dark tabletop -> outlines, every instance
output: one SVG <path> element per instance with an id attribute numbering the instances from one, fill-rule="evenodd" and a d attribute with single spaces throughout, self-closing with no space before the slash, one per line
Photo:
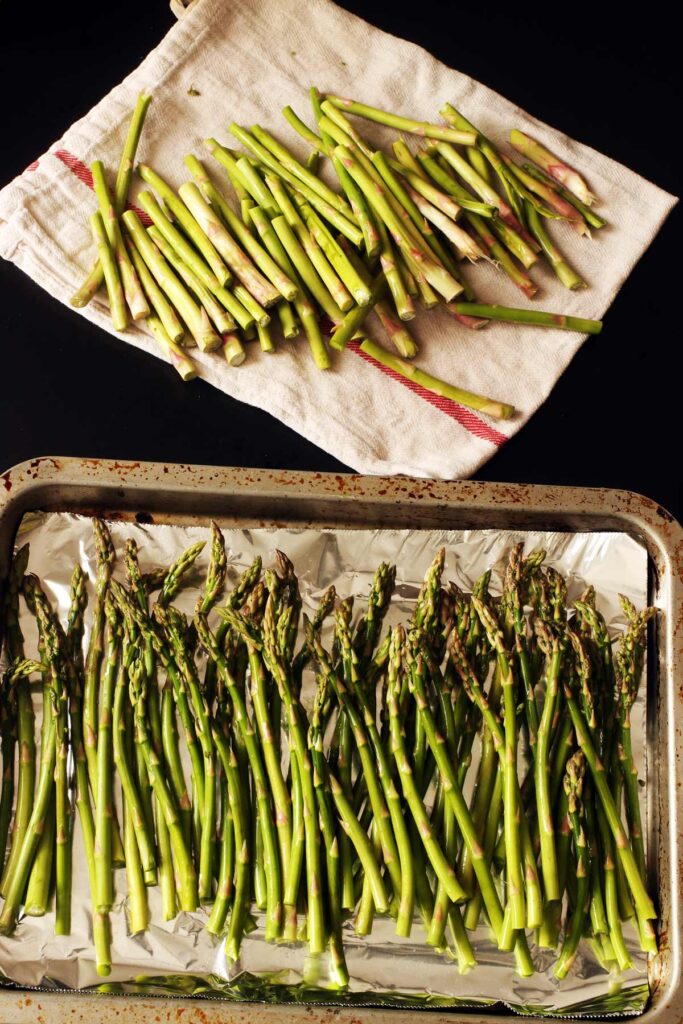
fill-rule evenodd
<path id="1" fill-rule="evenodd" d="M 184 385 L 171 368 L 115 339 L 48 296 L 12 265 L 0 263 L 0 469 L 43 453 L 230 465 L 340 471 L 346 468 L 264 412 L 244 406 L 199 380 Z M 582 9 L 561 4 L 418 2 L 356 0 L 343 5 L 385 29 L 423 45 L 448 64 L 484 82 L 536 116 L 618 160 L 672 192 L 680 192 L 679 164 L 680 42 L 674 30 L 667 32 L 665 5 L 648 5 L 647 22 L 588 3 Z M 676 210 L 627 282 L 608 315 L 602 335 L 588 340 L 534 419 L 478 472 L 478 479 L 619 487 L 646 493 L 681 518 L 680 408 L 673 394 L 681 379 L 673 372 L 680 359 L 681 213 Z M 165 0 L 124 0 L 99 5 L 81 0 L 36 5 L 23 0 L 2 0 L 0 7 L 0 186 L 14 177 L 139 63 L 175 21 Z"/>

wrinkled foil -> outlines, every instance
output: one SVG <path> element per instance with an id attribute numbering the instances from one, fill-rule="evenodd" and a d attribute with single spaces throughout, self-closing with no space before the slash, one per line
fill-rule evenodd
<path id="1" fill-rule="evenodd" d="M 117 900 L 112 912 L 112 972 L 105 985 L 95 972 L 88 875 L 78 822 L 74 831 L 72 935 L 55 937 L 53 910 L 41 918 L 22 918 L 13 937 L 0 937 L 0 981 L 32 987 L 286 1002 L 409 1006 L 417 1008 L 504 1005 L 520 1013 L 563 1016 L 608 1016 L 641 1013 L 648 999 L 647 962 L 631 925 L 625 925 L 625 936 L 634 967 L 617 978 L 605 972 L 584 940 L 570 976 L 559 983 L 552 975 L 556 954 L 530 945 L 537 972 L 526 980 L 514 973 L 514 956 L 498 952 L 482 926 L 471 938 L 478 965 L 463 976 L 453 959 L 426 946 L 420 920 L 416 919 L 410 939 L 396 937 L 392 920 L 377 917 L 370 937 L 356 938 L 351 921 L 344 926 L 344 942 L 352 983 L 344 995 L 310 985 L 312 968 L 304 945 L 290 946 L 264 943 L 261 914 L 258 928 L 244 938 L 239 963 L 228 965 L 223 942 L 205 932 L 206 912 L 181 913 L 171 922 L 162 922 L 159 887 L 147 889 L 152 923 L 147 932 L 132 936 L 126 931 L 126 869 L 116 870 Z M 500 593 L 505 560 L 512 544 L 523 540 L 526 553 L 540 547 L 547 551 L 547 562 L 566 575 L 570 602 L 590 582 L 595 586 L 601 611 L 615 635 L 626 625 L 617 596 L 624 593 L 641 609 L 647 597 L 647 555 L 643 546 L 625 534 L 494 531 L 313 530 L 309 529 L 225 529 L 230 581 L 235 579 L 258 553 L 269 567 L 277 547 L 288 553 L 299 576 L 305 613 L 312 614 L 325 588 L 334 583 L 340 597 L 356 595 L 355 617 L 362 615 L 375 568 L 382 559 L 397 565 L 397 583 L 384 627 L 410 617 L 424 572 L 441 545 L 447 550 L 445 576 L 468 592 L 484 570 L 492 566 L 491 592 Z M 29 571 L 37 573 L 64 622 L 68 608 L 70 575 L 77 560 L 87 573 L 92 597 L 96 561 L 89 518 L 53 512 L 24 520 L 19 540 L 30 543 Z M 208 538 L 208 528 L 111 522 L 110 527 L 118 554 L 129 536 L 137 540 L 143 572 L 171 563 L 190 542 Z M 179 608 L 191 615 L 209 563 L 208 544 L 175 601 Z M 645 780 L 646 690 L 644 681 L 632 715 L 634 752 Z M 28 655 L 36 652 L 37 634 L 33 618 L 22 608 L 21 623 Z M 315 684 L 311 668 L 304 677 L 303 701 L 310 700 Z M 478 759 L 478 739 L 465 791 L 471 792 Z M 33 688 L 38 725 L 40 721 L 40 685 Z M 325 642 L 330 640 L 332 626 L 329 620 L 322 634 Z M 123 579 L 121 561 L 114 574 Z"/>

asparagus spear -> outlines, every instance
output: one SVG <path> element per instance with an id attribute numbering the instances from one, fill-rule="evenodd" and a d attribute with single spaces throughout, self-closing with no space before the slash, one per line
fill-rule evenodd
<path id="1" fill-rule="evenodd" d="M 279 161 L 251 134 L 233 122 L 230 127 L 231 133 L 271 172 L 301 193 L 321 215 L 355 245 L 360 245 L 363 239 L 362 232 L 351 219 L 339 210 L 338 204 L 331 204 L 313 189 L 295 175 Z"/>
<path id="2" fill-rule="evenodd" d="M 26 910 L 46 906 L 48 852 L 55 851 L 58 930 L 69 931 L 69 802 L 66 782 L 67 738 L 73 746 L 76 798 L 90 873 L 97 968 L 104 977 L 111 969 L 109 922 L 101 880 L 111 878 L 112 842 L 94 841 L 114 832 L 110 815 L 111 753 L 122 783 L 131 931 L 148 927 L 143 856 L 154 869 L 157 853 L 142 795 L 148 777 L 157 805 L 158 858 L 166 918 L 175 912 L 175 885 L 163 866 L 175 862 L 181 910 L 197 907 L 197 880 L 188 844 L 192 823 L 175 734 L 174 705 L 201 762 L 196 792 L 197 846 L 205 895 L 219 880 L 208 930 L 221 935 L 227 925 L 226 952 L 234 960 L 249 919 L 251 867 L 261 856 L 271 937 L 295 938 L 297 903 L 305 847 L 310 946 L 316 956 L 329 944 L 334 984 L 349 984 L 341 928 L 343 906 L 359 902 L 357 933 L 367 933 L 375 913 L 390 909 L 382 869 L 386 864 L 398 934 L 409 933 L 414 898 L 428 930 L 428 941 L 441 949 L 447 922 L 462 971 L 475 962 L 465 928 L 476 926 L 482 901 L 501 949 L 514 948 L 520 974 L 534 971 L 523 928 L 542 925 L 539 942 L 554 946 L 565 887 L 571 911 L 555 972 L 560 979 L 569 971 L 588 921 L 602 956 L 623 969 L 630 963 L 619 920 L 617 857 L 634 904 L 644 949 L 657 948 L 651 924 L 655 911 L 645 889 L 638 814 L 627 802 L 630 842 L 621 820 L 614 773 L 633 765 L 628 719 L 643 661 L 646 624 L 653 610 L 639 613 L 624 599 L 628 625 L 612 667 L 611 639 L 589 593 L 576 603 L 577 617 L 567 624 L 564 581 L 550 567 L 541 573 L 542 551 L 523 558 L 520 545 L 511 550 L 499 613 L 486 595 L 490 574 L 483 574 L 470 601 L 442 580 L 444 552 L 434 558 L 418 596 L 408 636 L 397 626 L 378 647 L 381 625 L 393 586 L 394 572 L 383 563 L 375 574 L 366 611 L 352 631 L 350 600 L 340 604 L 331 654 L 321 643 L 320 627 L 335 598 L 326 593 L 313 623 L 304 618 L 305 646 L 295 653 L 301 600 L 293 564 L 282 552 L 259 585 L 260 561 L 249 569 L 230 596 L 220 630 L 211 634 L 205 617 L 220 597 L 227 566 L 222 534 L 212 525 L 212 557 L 192 629 L 171 604 L 202 548 L 192 544 L 168 570 L 141 575 L 134 545 L 126 546 L 129 592 L 110 577 L 114 550 L 105 528 L 98 522 L 98 577 L 94 612 L 108 619 L 106 667 L 100 684 L 101 640 L 92 629 L 87 671 L 99 688 L 95 824 L 90 803 L 81 703 L 85 577 L 75 569 L 67 626 L 62 630 L 35 578 L 27 577 L 24 593 L 39 622 L 43 664 L 16 658 L 1 684 L 4 697 L 32 670 L 46 675 L 46 708 L 39 784 L 0 917 L 0 931 L 12 931 L 29 875 L 33 878 Z M 461 796 L 479 715 L 484 725 L 482 768 L 471 815 Z M 354 780 L 352 746 L 326 756 L 324 735 L 336 705 L 355 742 L 360 773 Z M 9 649 L 22 654 L 16 609 L 26 553 L 17 559 L 5 618 Z M 531 739 L 533 770 L 521 787 L 516 768 L 516 731 L 521 713 Z M 321 668 L 310 723 L 300 700 L 301 674 L 311 652 Z M 291 795 L 279 758 L 280 700 L 284 706 L 292 756 Z M 471 864 L 480 887 L 462 916 L 456 903 L 466 894 L 452 868 Z M 341 837 L 347 836 L 359 860 L 350 896 L 344 896 Z M 543 921 L 530 822 L 537 816 L 547 900 Z M 535 693 L 540 650 L 546 657 L 546 699 L 539 719 Z M 168 671 L 162 718 L 156 705 L 155 655 Z M 216 670 L 198 678 L 195 629 Z M 560 772 L 565 780 L 549 831 L 543 807 L 551 806 Z M 542 855 L 551 834 L 555 851 L 556 889 Z M 493 885 L 497 868 L 508 884 L 505 914 Z M 430 817 L 423 792 L 436 771 L 437 797 Z M 216 856 L 216 781 L 221 793 L 220 855 Z M 433 893 L 423 853 L 427 851 L 441 888 Z M 51 813 L 55 816 L 57 842 L 42 844 Z M 483 686 L 493 656 L 498 664 L 488 698 Z M 147 612 L 149 589 L 160 590 L 153 622 Z M 134 765 L 133 738 L 146 769 Z M 515 909 L 521 887 L 527 914 Z M 376 692 L 378 677 L 386 671 L 386 685 Z M 260 813 L 251 815 L 251 789 Z M 216 758 L 226 778 L 215 779 Z M 468 858 L 458 857 L 458 838 Z M 530 620 L 537 640 L 527 637 Z"/>
<path id="3" fill-rule="evenodd" d="M 13 871 L 7 881 L 4 905 L 0 914 L 0 934 L 7 935 L 14 931 L 25 888 L 44 829 L 54 785 L 54 772 L 56 760 L 57 714 L 61 690 L 62 655 L 59 635 L 51 610 L 39 590 L 36 594 L 35 609 L 43 641 L 43 654 L 47 663 L 45 692 L 48 702 L 44 743 L 41 747 L 40 764 L 37 786 L 30 816 Z M 26 672 L 32 671 L 34 665 L 26 665 Z"/>
<path id="4" fill-rule="evenodd" d="M 581 752 L 577 752 L 568 762 L 563 784 L 568 800 L 568 810 L 577 861 L 576 871 L 577 889 L 574 909 L 571 920 L 554 973 L 560 979 L 566 977 L 576 957 L 579 943 L 583 933 L 589 894 L 589 854 L 583 824 L 582 802 L 583 778 L 585 771 L 585 758 Z"/>
<path id="5" fill-rule="evenodd" d="M 152 187 L 167 206 L 175 219 L 184 232 L 201 254 L 221 286 L 227 286 L 233 278 L 230 271 L 223 261 L 212 241 L 208 236 L 184 203 L 167 183 L 147 165 L 141 163 L 136 169 L 144 182 Z"/>
<path id="6" fill-rule="evenodd" d="M 366 339 L 359 346 L 360 350 L 382 365 L 387 367 L 399 376 L 411 381 L 440 396 L 478 410 L 495 418 L 508 419 L 515 413 L 513 407 L 473 393 L 449 384 L 421 370 L 410 363 L 388 352 L 373 342 Z M 333 335 L 332 344 L 337 336 Z"/>
<path id="7" fill-rule="evenodd" d="M 245 253 L 240 248 L 207 203 L 195 182 L 187 182 L 180 186 L 179 194 L 202 227 L 206 231 L 236 277 L 255 299 L 265 307 L 269 306 L 278 300 L 279 292 L 260 272 Z"/>
<path id="8" fill-rule="evenodd" d="M 126 301 L 133 320 L 137 320 L 147 317 L 151 312 L 136 272 L 124 243 L 118 219 L 109 191 L 102 162 L 94 161 L 92 168 L 93 185 L 109 242 L 117 264 Z"/>
<path id="9" fill-rule="evenodd" d="M 461 131 L 440 125 L 436 125 L 395 115 L 355 101 L 328 94 L 327 99 L 329 103 L 345 111 L 394 128 L 399 131 L 404 131 L 424 137 L 446 140 L 461 145 L 474 145 L 477 140 L 476 133 L 469 131 Z"/>
<path id="10" fill-rule="evenodd" d="M 99 695 L 99 716 L 97 742 L 97 783 L 95 797 L 95 865 L 96 887 L 95 908 L 101 912 L 110 911 L 114 901 L 114 883 L 112 853 L 112 833 L 113 782 L 112 761 L 113 756 L 112 729 L 113 703 L 122 639 L 121 620 L 113 600 L 109 597 L 105 602 L 105 614 L 107 619 L 108 635 L 104 673 Z"/>
<path id="11" fill-rule="evenodd" d="M 617 855 L 621 861 L 633 899 L 638 919 L 644 923 L 656 918 L 656 913 L 651 899 L 646 890 L 638 869 L 637 863 L 622 824 L 611 793 L 605 777 L 605 768 L 598 756 L 584 715 L 579 707 L 570 681 L 564 683 L 565 699 L 574 727 L 578 745 L 585 755 L 601 805 L 604 811 L 611 832 L 615 840 Z"/>
<path id="12" fill-rule="evenodd" d="M 90 225 L 93 238 L 97 250 L 100 263 L 102 267 L 108 295 L 113 327 L 118 331 L 124 331 L 128 324 L 128 316 L 123 288 L 114 252 L 107 236 L 101 214 L 97 212 L 90 217 Z"/>
<path id="13" fill-rule="evenodd" d="M 402 877 L 397 844 L 393 828 L 393 821 L 387 806 L 387 799 L 394 800 L 394 793 L 389 788 L 389 796 L 385 796 L 389 787 L 390 775 L 386 775 L 383 783 L 376 767 L 370 747 L 370 742 L 364 721 L 347 689 L 349 684 L 353 685 L 353 670 L 350 664 L 344 681 L 335 670 L 309 620 L 304 617 L 304 626 L 307 643 L 319 665 L 323 676 L 332 687 L 339 703 L 347 718 L 355 739 L 375 824 L 378 830 L 383 859 L 396 892 L 402 892 Z M 340 639 L 342 661 L 352 659 L 351 636 L 343 615 L 337 614 L 337 634 Z M 388 766 L 384 762 L 380 769 L 383 775 Z"/>
<path id="14" fill-rule="evenodd" d="M 0 884 L 0 893 L 4 894 L 13 850 L 18 850 L 26 827 L 33 797 L 35 752 L 32 702 L 27 682 L 21 677 L 14 687 L 5 686 L 0 693 L 0 713 L 2 717 L 2 747 L 3 765 L 2 796 L 0 800 L 0 860 L 4 863 L 15 788 L 15 746 L 18 741 L 20 753 L 17 787 L 17 803 L 12 833 L 10 856 Z M 11 664 L 24 657 L 24 639 L 19 623 L 19 598 L 29 555 L 28 545 L 24 545 L 16 553 L 13 559 L 7 584 L 0 621 L 3 627 L 5 647 L 8 660 Z"/>
<path id="15" fill-rule="evenodd" d="M 315 784 L 320 820 L 320 826 L 326 853 L 328 901 L 328 911 L 330 923 L 330 948 L 333 981 L 337 988 L 344 989 L 348 986 L 350 979 L 344 951 L 342 932 L 342 902 L 339 842 L 333 809 L 333 801 L 326 785 L 325 761 L 323 751 L 323 740 L 321 724 L 322 712 L 327 696 L 327 683 L 324 678 L 319 681 L 310 725 L 308 742 L 315 770 Z"/>
<path id="16" fill-rule="evenodd" d="M 134 713 L 137 741 L 141 744 L 150 781 L 167 826 L 174 859 L 177 869 L 178 898 L 181 910 L 192 911 L 196 910 L 198 902 L 197 879 L 195 868 L 184 838 L 174 798 L 164 776 L 161 763 L 151 741 L 147 721 L 146 694 L 146 679 L 142 660 L 138 658 L 132 661 L 129 670 L 129 694 Z M 122 596 L 119 589 L 116 598 L 121 600 Z M 122 602 L 125 608 L 125 598 Z"/>
<path id="17" fill-rule="evenodd" d="M 212 328 L 208 315 L 204 309 L 198 305 L 173 271 L 142 225 L 134 211 L 127 211 L 123 216 L 123 220 L 134 244 L 159 286 L 165 293 L 183 318 L 201 351 L 213 351 L 221 345 L 221 339 Z"/>
<path id="18" fill-rule="evenodd" d="M 136 153 L 148 107 L 152 100 L 152 96 L 141 93 L 137 100 L 122 153 L 116 179 L 114 193 L 114 207 L 117 217 L 121 215 L 125 207 L 134 166 Z M 80 309 L 89 303 L 96 293 L 104 280 L 104 269 L 99 257 L 92 270 L 79 289 L 70 299 L 71 304 Z"/>
<path id="19" fill-rule="evenodd" d="M 181 351 L 178 343 L 184 338 L 185 331 L 174 308 L 156 282 L 138 251 L 133 244 L 129 237 L 127 241 L 128 249 L 144 290 L 157 317 L 150 317 L 146 320 L 156 337 L 157 333 L 154 325 L 157 323 L 161 325 L 165 333 L 164 339 L 168 337 L 177 350 Z"/>
<path id="20" fill-rule="evenodd" d="M 298 289 L 295 283 L 287 276 L 264 248 L 260 245 L 247 226 L 238 219 L 222 195 L 212 182 L 200 161 L 191 155 L 185 158 L 185 163 L 195 179 L 207 201 L 218 211 L 228 228 L 259 269 L 288 301 L 292 301 L 297 297 Z"/>
<path id="21" fill-rule="evenodd" d="M 219 674 L 230 695 L 235 720 L 246 748 L 249 764 L 255 780 L 259 821 L 263 835 L 267 892 L 267 906 L 266 939 L 272 941 L 280 935 L 282 927 L 282 871 L 279 858 L 266 772 L 261 751 L 240 690 L 224 656 L 217 645 L 215 637 L 210 630 L 205 615 L 199 610 L 195 615 L 195 625 L 203 646 L 216 665 Z"/>
<path id="22" fill-rule="evenodd" d="M 587 206 L 591 206 L 595 199 L 589 190 L 584 180 L 579 174 L 535 140 L 521 131 L 515 129 L 510 132 L 510 142 L 515 149 L 531 160 L 549 175 L 570 191 L 583 203 Z"/>

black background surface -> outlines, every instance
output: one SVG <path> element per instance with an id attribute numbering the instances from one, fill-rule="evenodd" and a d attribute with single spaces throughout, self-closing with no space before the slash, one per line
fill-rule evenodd
<path id="1" fill-rule="evenodd" d="M 0 264 L 0 469 L 40 454 L 81 455 L 215 464 L 341 471 L 346 468 L 265 413 L 240 404 L 199 380 L 184 386 L 172 369 L 107 335 L 47 295 L 12 265 Z M 667 32 L 665 5 L 649 5 L 641 19 L 597 5 L 460 4 L 425 0 L 410 5 L 369 0 L 343 4 L 379 26 L 425 46 L 444 62 L 486 83 L 538 117 L 619 160 L 673 193 L 679 193 L 680 42 L 674 30 Z M 680 518 L 680 378 L 681 214 L 677 208 L 628 281 L 607 317 L 602 336 L 588 340 L 537 416 L 478 473 L 478 479 L 617 487 L 648 493 Z M 21 0 L 0 2 L 0 185 L 21 171 L 140 62 L 175 20 L 164 0 L 123 0 L 100 6 L 81 0 L 37 5 Z"/>

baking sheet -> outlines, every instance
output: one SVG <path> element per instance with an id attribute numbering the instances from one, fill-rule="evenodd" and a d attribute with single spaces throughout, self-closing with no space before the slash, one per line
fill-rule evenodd
<path id="1" fill-rule="evenodd" d="M 391 1001 L 421 1005 L 485 1005 L 500 1001 L 521 1012 L 585 1015 L 633 1013 L 643 1009 L 647 996 L 647 962 L 629 925 L 624 928 L 635 966 L 616 980 L 605 974 L 584 942 L 570 976 L 561 983 L 552 976 L 555 954 L 531 947 L 538 973 L 526 980 L 515 975 L 511 955 L 499 953 L 481 927 L 472 938 L 478 965 L 464 976 L 450 959 L 425 945 L 423 928 L 417 919 L 410 940 L 395 937 L 391 920 L 377 918 L 370 937 L 357 939 L 349 922 L 345 927 L 345 944 L 352 981 L 346 997 L 308 987 L 304 982 L 306 948 L 265 944 L 261 927 L 244 938 L 239 963 L 228 966 L 222 943 L 204 932 L 205 912 L 182 913 L 171 922 L 153 925 L 142 935 L 128 936 L 125 915 L 125 869 L 116 872 L 117 902 L 112 913 L 112 972 L 105 986 L 95 972 L 89 915 L 90 896 L 79 826 L 75 827 L 74 846 L 73 925 L 70 937 L 54 937 L 54 914 L 22 920 L 13 937 L 0 939 L 0 970 L 7 980 L 24 987 L 67 987 L 71 989 L 183 994 L 306 1001 L 350 1001 L 373 1005 Z M 311 613 L 324 590 L 333 582 L 340 596 L 357 595 L 356 616 L 362 614 L 374 570 L 382 559 L 397 565 L 397 584 L 385 626 L 409 617 L 425 570 L 441 545 L 447 548 L 445 579 L 453 579 L 467 592 L 485 568 L 494 567 L 491 592 L 499 593 L 506 555 L 513 543 L 524 540 L 526 552 L 542 546 L 548 553 L 547 561 L 567 577 L 570 602 L 590 581 L 598 591 L 600 608 L 615 633 L 625 625 L 617 597 L 621 592 L 642 608 L 647 596 L 647 553 L 634 539 L 619 533 L 546 533 L 542 532 L 246 529 L 224 531 L 232 580 L 260 553 L 265 567 L 271 565 L 276 547 L 290 556 L 300 579 L 304 611 Z M 89 518 L 53 512 L 24 522 L 19 541 L 31 543 L 30 571 L 37 572 L 63 620 L 69 604 L 69 582 L 74 563 L 78 560 L 94 583 L 94 549 Z M 169 563 L 191 542 L 209 537 L 207 528 L 110 523 L 118 553 L 129 536 L 137 539 L 143 571 Z M 186 613 L 192 612 L 210 555 L 206 548 L 175 602 Z M 645 684 L 633 710 L 634 750 L 644 778 Z M 27 653 L 35 652 L 37 635 L 32 617 L 21 610 Z M 159 889 L 148 890 L 152 922 L 161 921 Z M 306 672 L 304 696 L 312 692 L 313 672 Z M 470 787 L 476 774 L 477 748 L 468 778 Z M 38 710 L 40 695 L 36 686 L 35 701 Z M 328 641 L 331 624 L 322 635 Z M 114 573 L 122 579 L 122 565 Z"/>

